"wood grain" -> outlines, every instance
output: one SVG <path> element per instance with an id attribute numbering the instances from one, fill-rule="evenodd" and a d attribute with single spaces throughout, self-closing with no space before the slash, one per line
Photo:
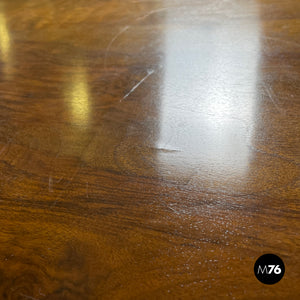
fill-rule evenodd
<path id="1" fill-rule="evenodd" d="M 300 60 L 300 2 L 295 0 L 195 1 L 155 0 L 143 1 L 1 0 L 0 8 L 0 299 L 300 299 L 299 258 L 300 242 L 299 238 Z M 256 258 L 266 253 L 278 254 L 285 263 L 286 273 L 280 282 L 272 286 L 263 285 L 254 277 L 253 268 Z"/>

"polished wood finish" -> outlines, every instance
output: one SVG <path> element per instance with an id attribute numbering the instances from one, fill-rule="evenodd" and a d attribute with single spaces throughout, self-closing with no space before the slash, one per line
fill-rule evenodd
<path id="1" fill-rule="evenodd" d="M 0 299 L 295 299 L 300 297 L 299 272 L 299 201 L 300 25 L 300 2 L 295 0 L 245 1 L 190 0 L 142 1 L 2 0 L 0 6 Z M 254 261 L 264 253 L 275 253 L 285 261 L 286 273 L 282 280 L 274 286 L 263 285 L 253 276 Z"/>

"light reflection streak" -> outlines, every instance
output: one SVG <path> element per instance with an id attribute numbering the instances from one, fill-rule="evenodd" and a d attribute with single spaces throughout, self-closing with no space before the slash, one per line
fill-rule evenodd
<path id="1" fill-rule="evenodd" d="M 72 77 L 70 90 L 67 96 L 70 107 L 72 122 L 75 124 L 84 126 L 88 125 L 89 121 L 90 112 L 89 89 L 87 80 L 87 76 L 86 72 L 84 68 L 78 68 Z"/>
<path id="2" fill-rule="evenodd" d="M 1 58 L 4 62 L 7 61 L 10 49 L 10 39 L 9 32 L 7 27 L 5 15 L 1 12 L 0 13 L 0 46 Z"/>
<path id="3" fill-rule="evenodd" d="M 0 61 L 2 69 L 2 73 L 5 77 L 5 79 L 9 79 L 8 78 L 11 73 L 12 62 L 11 43 L 11 39 L 7 23 L 6 17 L 1 6 L 0 7 Z"/>
<path id="4" fill-rule="evenodd" d="M 171 10 L 166 12 L 167 28 L 165 34 L 165 65 L 160 114 L 160 132 L 156 147 L 160 149 L 177 150 L 176 155 L 159 152 L 157 156 L 162 173 L 173 168 L 184 174 L 208 174 L 212 181 L 217 181 L 222 177 L 233 181 L 242 176 L 246 176 L 250 161 L 250 153 L 249 146 L 255 122 L 254 118 L 256 106 L 256 85 L 258 74 L 258 66 L 260 51 L 260 27 L 258 10 L 249 21 L 237 18 L 233 20 L 209 17 L 198 20 L 196 12 L 194 18 L 191 18 L 186 31 L 184 26 L 175 26 L 179 23 L 186 23 L 187 17 L 178 10 Z M 240 11 L 247 11 L 248 8 L 255 9 L 254 1 L 235 3 Z"/>

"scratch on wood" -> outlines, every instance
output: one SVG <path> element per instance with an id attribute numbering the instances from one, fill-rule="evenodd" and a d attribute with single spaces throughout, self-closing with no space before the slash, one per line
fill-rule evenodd
<path id="1" fill-rule="evenodd" d="M 165 8 L 161 8 L 159 9 L 153 10 L 144 15 L 137 18 L 136 21 L 139 21 L 144 19 L 151 15 L 152 15 L 159 12 L 164 11 L 170 8 L 168 7 L 163 7 Z"/>
<path id="2" fill-rule="evenodd" d="M 106 70 L 107 61 L 107 57 L 110 49 L 115 40 L 122 34 L 130 28 L 130 26 L 128 25 L 124 27 L 112 38 L 112 39 L 108 45 L 106 49 L 104 60 L 104 67 Z"/>
<path id="3" fill-rule="evenodd" d="M 41 288 L 39 288 L 39 294 L 42 296 L 47 296 L 45 294 L 41 293 Z"/>
<path id="4" fill-rule="evenodd" d="M 278 106 L 276 99 L 275 101 L 275 98 L 270 89 L 265 83 L 264 86 L 264 87 L 269 97 L 269 98 L 278 112 L 284 114 L 286 113 Z"/>
<path id="5" fill-rule="evenodd" d="M 53 187 L 52 189 L 53 181 L 52 176 L 49 176 L 49 186 L 48 184 L 49 188 L 49 192 L 53 192 Z"/>
<path id="6" fill-rule="evenodd" d="M 123 99 L 124 100 L 133 92 L 143 83 L 146 79 L 154 73 L 154 70 L 152 70 L 148 71 L 148 74 L 139 81 L 122 99 L 120 99 L 120 103 Z"/>
<path id="7" fill-rule="evenodd" d="M 28 299 L 36 300 L 40 300 L 37 298 L 35 298 L 31 296 L 23 294 L 23 293 L 18 294 Z"/>

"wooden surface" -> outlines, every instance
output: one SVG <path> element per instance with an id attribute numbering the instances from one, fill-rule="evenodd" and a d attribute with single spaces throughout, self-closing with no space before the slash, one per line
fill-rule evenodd
<path id="1" fill-rule="evenodd" d="M 300 2 L 295 0 L 243 1 L 189 0 L 185 1 L 49 0 L 1 0 L 0 11 L 0 299 L 300 299 L 299 269 L 299 166 L 300 60 Z M 283 259 L 287 270 L 283 279 L 274 286 L 263 285 L 254 277 L 253 268 L 256 259 L 264 253 L 275 253 Z"/>

